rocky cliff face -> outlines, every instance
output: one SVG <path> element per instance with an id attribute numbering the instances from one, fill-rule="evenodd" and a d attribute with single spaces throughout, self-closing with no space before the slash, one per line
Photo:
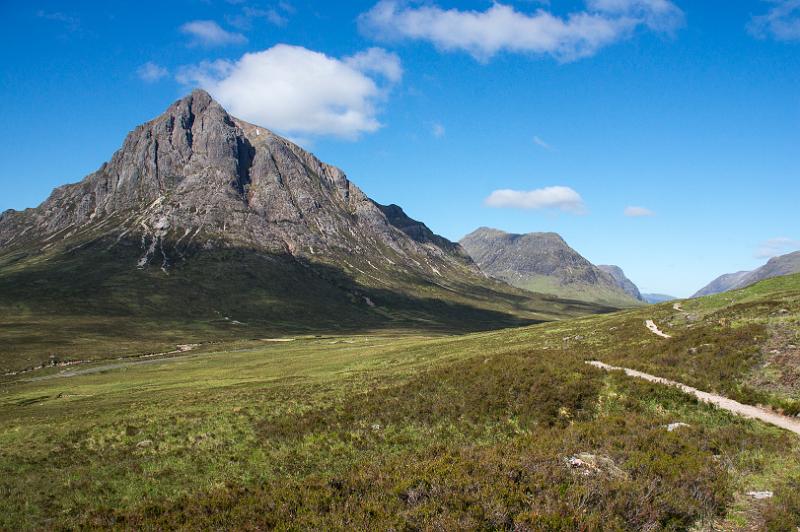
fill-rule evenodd
<path id="1" fill-rule="evenodd" d="M 623 305 L 635 303 L 635 298 L 626 293 L 614 277 L 591 263 L 573 249 L 556 233 L 509 234 L 499 230 L 482 227 L 463 238 L 460 243 L 480 268 L 486 274 L 524 289 L 584 300 Z"/>
<path id="2" fill-rule="evenodd" d="M 720 276 L 693 295 L 692 297 L 698 297 L 715 294 L 746 287 L 763 280 L 778 276 L 800 273 L 800 251 L 795 252 L 772 258 L 763 266 L 753 271 L 742 271 Z"/>

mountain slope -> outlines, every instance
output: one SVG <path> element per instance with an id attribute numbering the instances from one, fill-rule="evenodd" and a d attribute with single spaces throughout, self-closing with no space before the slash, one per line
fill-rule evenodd
<path id="1" fill-rule="evenodd" d="M 619 266 L 611 265 L 598 265 L 597 267 L 601 270 L 611 275 L 616 281 L 621 289 L 626 293 L 637 300 L 644 301 L 643 297 L 638 288 L 630 279 L 628 279 L 623 270 Z"/>
<path id="2" fill-rule="evenodd" d="M 694 294 L 692 297 L 699 297 L 716 294 L 730 290 L 735 289 L 746 276 L 752 272 L 748 271 L 740 271 L 734 273 L 724 274 L 715 279 L 710 283 Z"/>
<path id="3" fill-rule="evenodd" d="M 791 253 L 776 257 L 771 258 L 765 265 L 755 270 L 746 276 L 742 281 L 742 286 L 748 286 L 757 282 L 774 277 L 793 274 L 800 273 L 800 251 L 796 251 Z"/>
<path id="4" fill-rule="evenodd" d="M 698 297 L 715 294 L 727 291 L 746 287 L 763 280 L 779 276 L 788 275 L 796 273 L 800 273 L 800 251 L 795 252 L 772 258 L 763 266 L 753 271 L 742 271 L 730 274 L 726 274 L 719 277 L 697 292 L 691 297 Z"/>
<path id="5" fill-rule="evenodd" d="M 636 303 L 636 299 L 627 293 L 613 276 L 594 265 L 575 251 L 556 233 L 509 234 L 499 230 L 482 227 L 464 237 L 459 243 L 486 274 L 527 290 L 615 306 L 629 306 Z"/>
<path id="6" fill-rule="evenodd" d="M 604 310 L 600 307 L 533 295 L 484 277 L 460 246 L 436 235 L 395 206 L 375 204 L 339 170 L 270 131 L 232 117 L 204 91 L 196 91 L 170 106 L 164 114 L 132 131 L 110 161 L 78 183 L 59 187 L 37 208 L 2 213 L 0 227 L 0 361 L 16 367 L 49 357 L 112 356 L 147 349 L 154 350 L 195 339 L 317 331 L 358 330 L 395 327 L 447 330 L 484 329 Z"/>

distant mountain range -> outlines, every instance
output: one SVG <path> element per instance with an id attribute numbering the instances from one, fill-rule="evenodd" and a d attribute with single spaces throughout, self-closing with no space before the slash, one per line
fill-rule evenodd
<path id="1" fill-rule="evenodd" d="M 697 292 L 691 297 L 698 297 L 720 293 L 746 287 L 763 280 L 778 276 L 800 273 L 800 250 L 789 254 L 771 258 L 764 266 L 752 271 L 742 271 L 723 275 L 717 278 Z"/>
<path id="2" fill-rule="evenodd" d="M 486 274 L 526 290 L 555 295 L 559 297 L 593 302 L 620 307 L 635 305 L 643 301 L 638 289 L 625 275 L 621 268 L 614 266 L 595 266 L 568 245 L 559 234 L 553 233 L 510 234 L 496 229 L 481 227 L 463 238 L 459 243 Z"/>
<path id="3" fill-rule="evenodd" d="M 674 300 L 677 299 L 676 297 L 664 294 L 658 294 L 646 293 L 641 295 L 644 301 L 650 304 L 656 304 Z"/>

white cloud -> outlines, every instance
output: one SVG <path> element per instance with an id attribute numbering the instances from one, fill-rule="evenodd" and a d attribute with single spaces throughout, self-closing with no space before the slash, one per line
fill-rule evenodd
<path id="1" fill-rule="evenodd" d="M 629 206 L 624 209 L 624 215 L 630 217 L 648 217 L 656 215 L 652 210 L 642 207 L 636 206 Z"/>
<path id="2" fill-rule="evenodd" d="M 542 148 L 548 151 L 554 151 L 553 147 L 548 143 L 542 139 L 538 136 L 534 136 L 533 139 L 533 143 Z"/>
<path id="3" fill-rule="evenodd" d="M 432 135 L 436 138 L 442 138 L 445 136 L 446 132 L 445 128 L 442 124 L 438 123 L 433 123 L 431 127 L 431 131 Z"/>
<path id="4" fill-rule="evenodd" d="M 139 78 L 146 82 L 151 83 L 155 82 L 167 76 L 169 72 L 166 68 L 151 61 L 140 66 L 137 70 L 137 74 Z"/>
<path id="5" fill-rule="evenodd" d="M 242 34 L 230 32 L 225 30 L 214 21 L 210 20 L 195 20 L 183 24 L 180 28 L 181 32 L 191 37 L 189 44 L 191 46 L 200 46 L 207 47 L 220 46 L 232 44 L 242 44 L 247 41 L 246 37 Z"/>
<path id="6" fill-rule="evenodd" d="M 373 47 L 358 53 L 345 59 L 346 63 L 357 70 L 367 73 L 374 73 L 382 75 L 391 82 L 396 82 L 401 79 L 403 72 L 400 59 L 396 54 L 388 52 L 381 48 Z"/>
<path id="7" fill-rule="evenodd" d="M 792 252 L 800 249 L 800 240 L 784 237 L 778 237 L 769 239 L 761 243 L 754 254 L 755 258 L 770 258 Z"/>
<path id="8" fill-rule="evenodd" d="M 800 40 L 800 0 L 769 0 L 773 7 L 764 15 L 754 16 L 747 27 L 751 34 L 759 38 L 764 38 L 771 36 L 778 40 L 787 41 Z"/>
<path id="9" fill-rule="evenodd" d="M 245 54 L 237 61 L 219 60 L 181 68 L 176 77 L 183 84 L 199 86 L 205 89 L 234 115 L 251 122 L 297 137 L 324 135 L 353 138 L 362 133 L 376 131 L 381 125 L 378 119 L 378 104 L 385 98 L 392 83 L 398 80 L 402 72 L 398 56 L 379 49 L 371 49 L 352 56 L 339 59 L 301 47 L 280 44 L 263 51 Z"/>
<path id="10" fill-rule="evenodd" d="M 501 51 L 548 54 L 562 61 L 570 61 L 595 54 L 601 48 L 630 35 L 640 25 L 659 32 L 672 32 L 683 23 L 683 12 L 668 0 L 588 0 L 585 10 L 572 13 L 564 17 L 557 16 L 541 8 L 530 14 L 518 11 L 512 6 L 496 2 L 484 11 L 446 10 L 430 4 L 412 7 L 398 0 L 381 0 L 371 9 L 359 17 L 359 26 L 363 32 L 377 39 L 392 40 L 408 39 L 430 41 L 444 51 L 465 51 L 480 61 L 485 61 Z"/>
<path id="11" fill-rule="evenodd" d="M 507 189 L 495 190 L 485 199 L 485 204 L 490 207 L 501 208 L 512 208 L 536 210 L 541 209 L 556 209 L 577 214 L 584 214 L 587 208 L 581 196 L 572 188 L 563 186 L 552 186 L 529 191 L 520 191 Z"/>

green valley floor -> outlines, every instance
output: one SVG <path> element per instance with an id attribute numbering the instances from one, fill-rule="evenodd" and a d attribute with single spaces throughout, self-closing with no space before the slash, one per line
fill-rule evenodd
<path id="1" fill-rule="evenodd" d="M 187 351 L 145 358 L 93 362 L 8 376 L 0 380 L 0 529 L 260 529 L 759 530 L 796 530 L 800 523 L 800 436 L 725 412 L 670 387 L 587 366 L 588 359 L 634 369 L 792 416 L 800 414 L 800 275 L 772 279 L 743 290 L 705 298 L 512 329 L 448 336 L 381 334 L 336 336 L 300 336 L 203 344 Z M 665 336 L 654 334 L 645 324 L 650 319 Z"/>

